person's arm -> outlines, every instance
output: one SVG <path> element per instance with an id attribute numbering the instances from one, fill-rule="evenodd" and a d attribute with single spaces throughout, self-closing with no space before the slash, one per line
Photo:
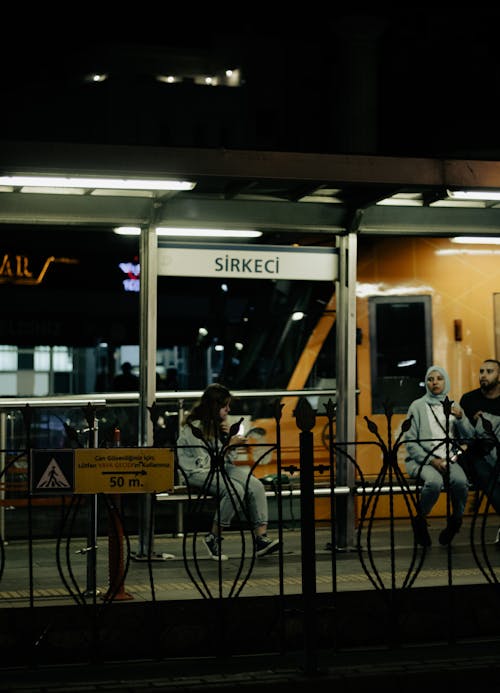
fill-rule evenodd
<path id="1" fill-rule="evenodd" d="M 246 437 L 237 432 L 237 433 L 229 438 L 229 434 L 231 426 L 227 420 L 223 420 L 220 425 L 223 440 L 224 444 L 227 448 L 225 455 L 225 461 L 231 463 L 238 457 L 238 452 L 237 447 L 244 445 L 247 441 Z"/>
<path id="2" fill-rule="evenodd" d="M 237 458 L 239 453 L 238 448 L 239 447 L 247 443 L 247 438 L 238 434 L 232 436 L 227 445 L 228 447 L 225 458 L 226 461 L 232 463 Z"/>
<path id="3" fill-rule="evenodd" d="M 408 418 L 412 417 L 410 427 L 405 434 L 404 438 L 407 451 L 410 458 L 420 465 L 429 464 L 431 457 L 430 459 L 429 451 L 424 447 L 420 441 L 420 429 L 421 427 L 419 411 L 417 407 L 412 403 L 409 408 L 408 413 Z"/>
<path id="4" fill-rule="evenodd" d="M 478 437 L 482 438 L 486 438 L 492 440 L 492 435 L 498 439 L 496 440 L 500 440 L 500 416 L 486 412 L 480 412 L 480 416 L 478 416 L 478 421 L 476 427 L 476 432 Z M 491 424 L 492 430 L 491 432 L 485 428 L 484 424 L 484 420 L 486 420 Z"/>
<path id="5" fill-rule="evenodd" d="M 464 413 L 468 420 L 470 424 L 474 427 L 476 423 L 475 412 L 471 406 L 470 400 L 469 393 L 464 393 L 460 400 L 459 405 L 461 409 Z"/>
<path id="6" fill-rule="evenodd" d="M 475 437 L 476 433 L 474 426 L 466 415 L 464 410 L 461 405 L 453 402 L 452 411 L 455 417 L 455 436 L 461 441 L 466 443 Z"/>
<path id="7" fill-rule="evenodd" d="M 181 429 L 177 441 L 177 454 L 179 466 L 187 473 L 194 471 L 197 469 L 210 467 L 210 454 L 203 442 L 195 436 L 189 424 L 185 424 Z"/>

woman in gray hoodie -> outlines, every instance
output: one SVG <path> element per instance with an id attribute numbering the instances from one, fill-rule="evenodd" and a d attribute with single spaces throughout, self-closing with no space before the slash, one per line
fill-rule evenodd
<path id="1" fill-rule="evenodd" d="M 427 527 L 427 517 L 436 503 L 447 479 L 449 484 L 452 512 L 445 527 L 439 535 L 439 544 L 448 545 L 460 529 L 466 504 L 469 487 L 467 476 L 456 460 L 461 451 L 460 444 L 474 437 L 474 430 L 460 406 L 447 398 L 450 388 L 449 376 L 443 367 L 433 365 L 428 368 L 425 377 L 426 394 L 411 403 L 407 416 L 411 421 L 410 426 L 405 435 L 405 442 L 408 455 L 405 461 L 407 471 L 410 477 L 420 479 L 423 483 L 420 496 L 419 514 L 412 520 L 417 543 L 426 546 L 431 546 L 431 539 Z"/>
<path id="2" fill-rule="evenodd" d="M 221 551 L 222 531 L 230 527 L 233 518 L 239 509 L 246 509 L 252 529 L 256 557 L 262 557 L 278 550 L 280 540 L 267 538 L 268 510 L 265 488 L 261 480 L 254 476 L 250 467 L 234 464 L 238 447 L 246 443 L 246 437 L 232 431 L 227 418 L 230 411 L 231 393 L 226 387 L 218 383 L 213 383 L 206 388 L 198 402 L 194 405 L 181 430 L 177 442 L 178 463 L 186 482 L 190 487 L 217 497 L 219 504 L 215 514 L 211 531 L 204 538 L 204 543 L 211 558 L 215 560 L 227 560 L 228 556 Z"/>

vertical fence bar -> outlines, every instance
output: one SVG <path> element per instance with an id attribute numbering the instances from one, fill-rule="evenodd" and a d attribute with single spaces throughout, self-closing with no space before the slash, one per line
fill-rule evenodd
<path id="1" fill-rule="evenodd" d="M 317 668 L 316 637 L 316 605 L 315 601 L 316 593 L 316 557 L 315 534 L 314 491 L 314 466 L 313 435 L 311 431 L 315 423 L 315 415 L 309 403 L 305 398 L 300 398 L 295 412 L 297 424 L 301 431 L 299 435 L 301 495 L 301 545 L 302 577 L 304 644 L 304 664 L 305 672 L 309 675 L 315 673 Z"/>
<path id="2" fill-rule="evenodd" d="M 97 589 L 97 578 L 96 574 L 97 568 L 97 538 L 98 532 L 97 523 L 98 519 L 97 494 L 94 494 L 89 497 L 88 520 L 87 549 L 87 569 L 86 596 L 90 596 L 95 600 L 99 593 Z M 89 403 L 85 411 L 85 413 L 89 427 L 88 447 L 98 448 L 98 423 L 95 417 L 95 408 Z"/>
<path id="3" fill-rule="evenodd" d="M 0 498 L 2 502 L 0 509 L 0 537 L 2 541 L 5 541 L 5 505 L 4 505 L 6 485 L 5 471 L 6 459 L 7 433 L 6 429 L 7 423 L 7 413 L 1 410 L 0 415 Z"/>

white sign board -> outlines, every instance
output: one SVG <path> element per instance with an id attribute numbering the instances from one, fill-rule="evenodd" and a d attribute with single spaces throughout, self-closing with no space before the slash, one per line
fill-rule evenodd
<path id="1" fill-rule="evenodd" d="M 158 276 L 173 276 L 221 278 L 334 281 L 338 278 L 338 250 L 333 248 L 294 247 L 217 244 L 183 244 L 167 243 L 159 239 L 157 257 L 158 266 Z"/>

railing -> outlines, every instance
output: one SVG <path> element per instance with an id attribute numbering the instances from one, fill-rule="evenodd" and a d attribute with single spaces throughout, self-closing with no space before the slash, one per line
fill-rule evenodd
<path id="1" fill-rule="evenodd" d="M 226 565 L 202 558 L 200 549 L 205 515 L 213 512 L 213 497 L 185 488 L 182 497 L 188 521 L 179 529 L 177 514 L 167 519 L 161 515 L 176 494 L 165 490 L 142 495 L 82 494 L 41 497 L 29 492 L 30 458 L 39 423 L 56 419 L 60 445 L 46 446 L 55 449 L 113 446 L 109 433 L 115 425 L 116 414 L 106 399 L 81 399 L 61 402 L 0 401 L 4 440 L 2 480 L 4 484 L 3 510 L 21 520 L 5 522 L 0 549 L 0 610 L 15 611 L 17 627 L 12 629 L 10 617 L 3 619 L 4 663 L 24 665 L 86 659 L 159 658 L 240 654 L 266 654 L 275 659 L 287 652 L 298 651 L 308 672 L 315 671 L 319 654 L 354 647 L 394 647 L 430 639 L 450 643 L 461 639 L 498 637 L 498 555 L 493 543 L 499 523 L 482 492 L 475 491 L 466 535 L 463 530 L 460 543 L 436 551 L 415 544 L 410 521 L 417 511 L 419 487 L 401 472 L 398 460 L 403 444 L 402 431 L 384 441 L 376 425 L 367 419 L 367 440 L 348 442 L 334 440 L 335 406 L 329 398 L 321 415 L 311 407 L 308 393 L 293 393 L 296 451 L 290 460 L 283 457 L 283 410 L 290 393 L 275 392 L 238 398 L 248 419 L 271 422 L 265 442 L 249 442 L 239 463 L 251 465 L 255 474 L 272 463 L 275 474 L 266 489 L 276 513 L 273 529 L 281 539 L 280 550 L 269 562 L 257 561 L 244 512 L 228 539 L 232 559 Z M 345 502 L 356 503 L 355 543 L 348 547 L 337 547 L 337 528 L 346 519 Z M 345 452 L 368 444 L 381 464 L 376 478 L 368 478 L 354 456 Z M 357 472 L 353 487 L 336 484 L 338 465 L 351 464 Z M 328 503 L 328 521 L 317 522 L 318 502 Z M 389 514 L 380 520 L 376 510 L 384 497 L 388 501 Z M 395 498 L 404 499 L 407 517 L 394 513 Z M 176 548 L 173 553 L 152 551 L 153 542 Z M 298 501 L 291 530 L 287 505 Z M 249 401 L 258 402 L 257 415 L 249 414 Z M 154 407 L 150 408 L 156 429 L 161 424 Z M 181 401 L 196 398 L 200 393 L 182 393 Z M 329 445 L 319 452 L 326 428 Z M 50 413 L 65 406 L 65 416 Z M 141 554 L 141 542 L 152 550 Z M 473 616 L 481 608 L 481 623 Z M 123 397 L 114 401 L 125 407 Z"/>

